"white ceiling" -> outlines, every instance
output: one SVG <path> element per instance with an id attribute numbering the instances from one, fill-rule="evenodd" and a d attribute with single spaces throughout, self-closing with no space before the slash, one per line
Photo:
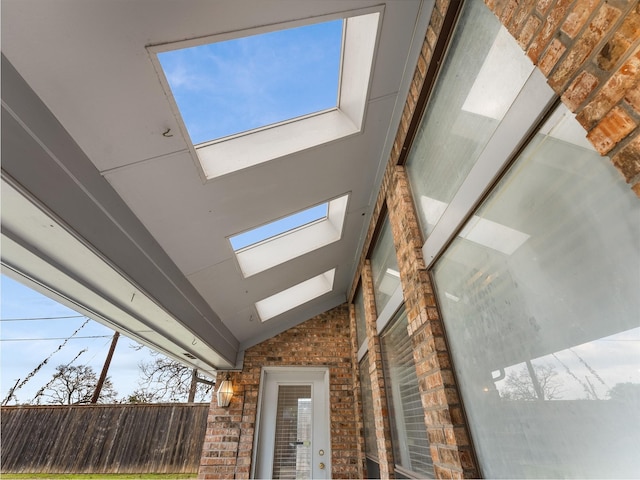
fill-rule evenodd
<path id="1" fill-rule="evenodd" d="M 2 0 L 2 52 L 91 161 L 233 335 L 241 350 L 345 301 L 350 286 L 382 172 L 386 164 L 433 4 L 419 0 L 188 0 L 55 0 Z M 203 183 L 147 52 L 147 46 L 385 4 L 364 126 L 362 133 Z M 346 193 L 351 193 L 342 240 L 244 280 L 226 237 Z M 262 324 L 258 319 L 253 303 L 332 268 L 336 268 L 334 291 Z M 169 127 L 174 136 L 167 138 L 162 135 Z"/>

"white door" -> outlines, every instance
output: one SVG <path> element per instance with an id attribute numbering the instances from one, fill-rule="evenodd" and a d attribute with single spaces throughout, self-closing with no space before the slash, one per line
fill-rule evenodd
<path id="1" fill-rule="evenodd" d="M 257 431 L 257 441 L 254 458 L 254 478 L 265 479 L 328 479 L 331 475 L 329 423 L 328 368 L 288 367 L 265 367 L 262 372 Z"/>

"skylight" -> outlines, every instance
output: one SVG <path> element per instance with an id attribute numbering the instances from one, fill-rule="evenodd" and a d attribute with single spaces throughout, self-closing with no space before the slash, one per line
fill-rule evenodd
<path id="1" fill-rule="evenodd" d="M 264 299 L 255 303 L 256 308 L 260 318 L 263 322 L 294 308 L 310 301 L 332 290 L 335 276 L 335 268 L 333 269 Z"/>
<path id="2" fill-rule="evenodd" d="M 295 213 L 290 216 L 229 238 L 241 270 L 245 278 L 256 274 L 339 240 L 342 234 L 349 196 L 347 194 L 317 206 Z"/>
<path id="3" fill-rule="evenodd" d="M 367 8 L 239 31 L 223 33 L 166 44 L 149 46 L 148 50 L 184 135 L 190 142 L 189 148 L 204 180 L 209 180 L 358 133 L 362 131 L 379 30 L 384 6 Z"/>
<path id="4" fill-rule="evenodd" d="M 254 245 L 258 243 L 304 226 L 327 217 L 329 203 L 326 202 L 267 224 L 229 238 L 234 251 L 240 250 L 248 246 Z"/>
<path id="5" fill-rule="evenodd" d="M 159 60 L 191 140 L 195 145 L 325 110 L 337 107 L 339 78 L 342 43 L 343 19 L 330 21 L 157 53 Z"/>

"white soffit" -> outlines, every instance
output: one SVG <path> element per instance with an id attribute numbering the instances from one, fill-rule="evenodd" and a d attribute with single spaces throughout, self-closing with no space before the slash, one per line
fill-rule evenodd
<path id="1" fill-rule="evenodd" d="M 152 61 L 183 132 L 186 140 L 189 136 L 157 56 L 158 53 L 212 43 L 342 18 L 345 20 L 339 95 L 337 108 L 213 141 L 189 147 L 205 180 L 210 180 L 240 170 L 358 133 L 362 131 L 378 35 L 380 29 L 384 5 L 365 9 L 350 11 L 224 34 L 147 47 Z"/>
<path id="2" fill-rule="evenodd" d="M 246 278 L 288 261 L 341 239 L 348 203 L 349 195 L 347 194 L 328 202 L 328 210 L 326 218 L 303 226 L 241 249 L 234 253 L 244 277 Z"/>
<path id="3" fill-rule="evenodd" d="M 126 336 L 174 358 L 210 374 L 215 371 L 215 366 L 230 366 L 227 361 L 161 307 L 108 262 L 60 223 L 32 202 L 3 178 L 2 183 L 2 261 L 3 271 L 41 291 L 70 307 L 113 329 L 120 331 Z"/>
<path id="4" fill-rule="evenodd" d="M 331 270 L 323 273 L 255 303 L 256 309 L 261 320 L 263 322 L 327 293 L 333 289 L 334 278 L 336 269 Z"/>

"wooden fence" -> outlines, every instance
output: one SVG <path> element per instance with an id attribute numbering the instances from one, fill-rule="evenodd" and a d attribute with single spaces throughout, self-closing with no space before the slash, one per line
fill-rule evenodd
<path id="1" fill-rule="evenodd" d="M 2 445 L 0 455 L 1 473 L 195 473 L 198 469 L 207 421 L 209 404 L 125 404 L 119 405 L 45 406 L 19 406 L 1 407 L 0 412 Z"/>

